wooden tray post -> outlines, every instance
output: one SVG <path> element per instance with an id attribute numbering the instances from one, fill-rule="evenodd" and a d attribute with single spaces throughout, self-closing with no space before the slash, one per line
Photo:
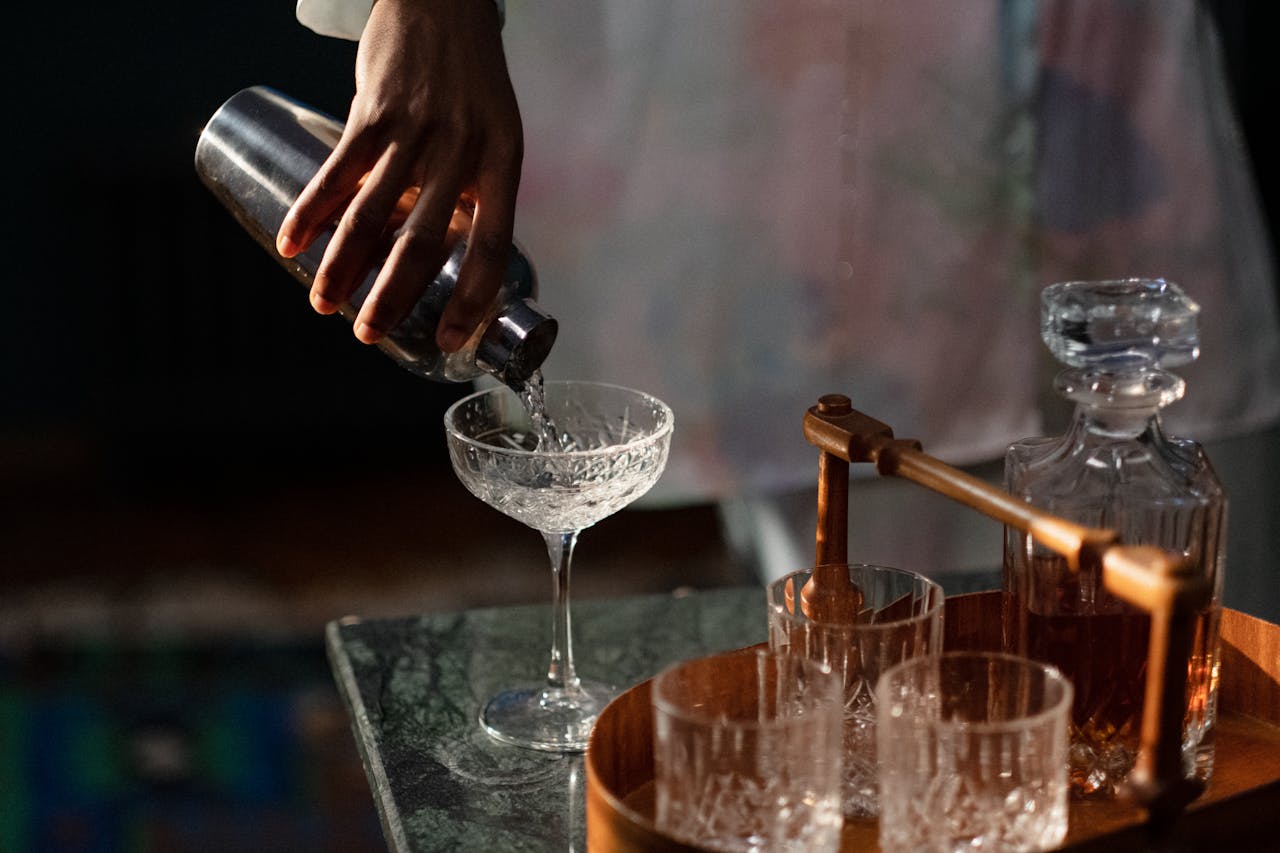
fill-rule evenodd
<path id="1" fill-rule="evenodd" d="M 1149 828 L 1155 838 L 1167 834 L 1187 804 L 1199 794 L 1202 785 L 1184 778 L 1181 757 L 1182 724 L 1187 672 L 1181 662 L 1191 655 L 1195 614 L 1209 602 L 1210 588 L 1184 557 L 1150 547 L 1120 545 L 1113 531 L 1082 526 L 1041 511 L 1011 495 L 925 454 L 919 441 L 894 438 L 891 427 L 853 409 L 849 397 L 830 393 L 808 410 L 804 419 L 805 438 L 819 450 L 818 558 L 822 562 L 825 541 L 847 547 L 847 464 L 842 470 L 827 459 L 874 464 L 879 474 L 904 477 L 1030 535 L 1038 542 L 1065 557 L 1072 572 L 1084 565 L 1102 565 L 1104 586 L 1115 595 L 1152 615 L 1140 755 L 1130 778 L 1130 789 L 1147 810 Z M 831 500 L 829 496 L 840 488 L 832 479 L 844 475 L 844 500 Z"/>
<path id="2" fill-rule="evenodd" d="M 815 565 L 810 577 L 801 590 L 802 609 L 807 616 L 815 621 L 837 624 L 850 624 L 854 622 L 862 600 L 860 591 L 854 589 L 845 566 L 848 558 L 847 532 L 849 475 L 849 459 L 839 454 L 822 450 L 819 457 L 818 501 Z M 843 417 L 852 413 L 851 400 L 843 395 L 827 395 L 819 399 L 816 410 L 828 417 Z M 791 606 L 791 585 L 787 584 L 787 606 Z"/>

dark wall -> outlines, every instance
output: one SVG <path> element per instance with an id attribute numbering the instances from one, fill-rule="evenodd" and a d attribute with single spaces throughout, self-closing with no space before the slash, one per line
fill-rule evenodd
<path id="1" fill-rule="evenodd" d="M 1280 5 L 1271 0 L 1205 0 L 1218 28 L 1224 48 L 1224 65 L 1268 221 L 1272 247 L 1280 247 L 1280 163 L 1275 154 L 1280 150 L 1280 124 L 1273 119 L 1280 92 L 1280 78 L 1276 69 L 1276 39 L 1280 32 Z"/>
<path id="2" fill-rule="evenodd" d="M 177 2 L 28 4 L 15 6 L 5 48 L 11 62 L 4 136 L 7 198 L 4 299 L 0 316 L 0 453 L 0 472 L 24 469 L 24 459 L 75 458 L 127 479 L 153 469 L 219 470 L 234 460 L 257 459 L 262 464 L 313 460 L 317 452 L 337 458 L 354 445 L 365 465 L 378 453 L 388 465 L 406 450 L 438 456 L 443 446 L 438 416 L 463 387 L 441 386 L 413 377 L 352 337 L 344 321 L 312 314 L 303 289 L 246 236 L 198 181 L 191 162 L 199 130 L 224 99 L 245 86 L 266 83 L 342 117 L 351 96 L 355 44 L 318 36 L 296 23 L 291 0 L 190 3 Z"/>

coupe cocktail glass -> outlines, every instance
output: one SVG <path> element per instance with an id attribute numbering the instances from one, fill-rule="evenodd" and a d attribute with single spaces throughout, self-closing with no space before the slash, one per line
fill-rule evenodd
<path id="1" fill-rule="evenodd" d="M 655 483 L 665 466 L 673 424 L 671 408 L 649 394 L 617 386 L 591 382 L 534 382 L 522 395 L 502 386 L 474 393 L 451 405 L 444 418 L 451 460 L 457 476 L 471 493 L 505 514 L 542 533 L 548 549 L 554 581 L 552 644 L 546 682 L 500 692 L 486 704 L 480 721 L 491 736 L 508 743 L 548 751 L 583 751 L 595 718 L 617 691 L 613 686 L 579 679 L 573 665 L 569 600 L 570 563 L 579 532 L 641 497 Z"/>

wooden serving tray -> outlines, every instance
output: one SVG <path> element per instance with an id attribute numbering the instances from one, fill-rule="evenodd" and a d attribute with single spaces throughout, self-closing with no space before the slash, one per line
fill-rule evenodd
<path id="1" fill-rule="evenodd" d="M 1224 610 L 1221 626 L 1222 654 L 1214 775 L 1208 787 L 1180 819 L 1175 840 L 1186 849 L 1237 853 L 1280 850 L 1280 627 L 1233 610 Z M 587 785 L 587 848 L 592 853 L 624 853 L 697 850 L 659 833 L 653 826 L 653 769 L 650 682 L 646 681 L 622 694 L 607 707 L 594 727 L 586 757 Z M 1144 811 L 1126 801 L 1071 801 L 1069 831 L 1063 851 L 1131 851 L 1143 849 L 1147 841 Z M 946 602 L 944 647 L 950 651 L 1000 648 L 1000 592 L 987 592 L 951 597 Z M 878 825 L 873 821 L 845 821 L 841 851 L 878 851 Z"/>

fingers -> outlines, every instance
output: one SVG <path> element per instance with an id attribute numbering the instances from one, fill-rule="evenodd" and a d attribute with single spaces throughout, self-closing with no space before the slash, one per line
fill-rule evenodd
<path id="1" fill-rule="evenodd" d="M 317 313 L 333 313 L 352 296 L 393 237 L 389 254 L 353 325 L 356 337 L 366 343 L 376 343 L 405 318 L 446 261 L 450 247 L 446 237 L 465 175 L 476 173 L 459 146 L 440 146 L 420 155 L 422 165 L 414 167 L 395 143 L 387 144 L 370 172 L 355 151 L 362 146 L 354 143 L 339 147 L 300 196 L 280 229 L 276 248 L 287 258 L 305 250 L 346 205 L 312 283 L 311 302 Z M 468 244 L 455 289 L 445 308 L 437 333 L 437 344 L 445 353 L 460 350 L 486 317 L 505 276 L 511 245 L 520 156 L 518 138 L 513 155 L 489 157 L 498 164 L 482 171 L 474 186 L 475 207 Z M 419 174 L 430 176 L 421 184 Z"/>
<path id="2" fill-rule="evenodd" d="M 517 144 L 517 151 L 511 156 L 500 154 L 491 161 L 492 165 L 481 171 L 476 190 L 477 201 L 468 245 L 454 290 L 442 314 L 437 331 L 437 344 L 443 352 L 453 352 L 463 347 L 474 331 L 486 317 L 504 280 L 511 250 L 515 207 L 521 159 Z"/>
<path id="3" fill-rule="evenodd" d="M 365 179 L 370 167 L 376 160 L 376 155 L 364 153 L 377 150 L 361 136 L 348 130 L 321 168 L 304 189 L 285 218 L 277 235 L 277 251 L 284 257 L 293 257 L 309 248 L 319 234 L 328 228 L 339 211 L 345 207 L 342 224 L 338 227 L 312 283 L 310 302 L 317 313 L 328 314 L 336 312 L 358 283 L 349 285 L 343 277 L 351 264 L 338 266 L 336 279 L 331 260 L 336 257 L 334 243 L 341 243 L 344 231 L 356 238 L 355 245 L 360 246 L 360 235 L 372 229 L 377 215 L 369 206 L 383 204 L 375 190 Z M 364 199 L 363 207 L 358 201 L 361 195 Z"/>
<path id="4" fill-rule="evenodd" d="M 303 190 L 284 219 L 277 235 L 277 249 L 282 256 L 290 258 L 306 250 L 320 233 L 324 231 L 337 213 L 357 191 L 360 181 L 378 158 L 371 148 L 354 134 L 348 133 L 343 137 L 317 173 Z"/>
<path id="5" fill-rule="evenodd" d="M 366 343 L 376 343 L 407 316 L 430 282 L 436 277 L 447 258 L 448 248 L 445 237 L 453 214 L 456 195 L 443 188 L 449 185 L 447 179 L 425 184 L 403 225 L 396 231 L 394 243 L 382 269 L 354 324 L 355 337 Z"/>
<path id="6" fill-rule="evenodd" d="M 404 166 L 392 145 L 383 156 L 343 214 L 330 241 L 312 284 L 311 301 L 318 312 L 328 313 L 350 298 L 376 263 L 386 231 L 408 179 L 403 174 Z"/>

